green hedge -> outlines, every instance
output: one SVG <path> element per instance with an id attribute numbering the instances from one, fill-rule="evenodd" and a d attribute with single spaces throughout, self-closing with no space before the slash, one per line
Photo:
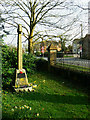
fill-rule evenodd
<path id="1" fill-rule="evenodd" d="M 25 71 L 29 74 L 33 74 L 35 72 L 36 68 L 35 60 L 36 60 L 35 56 L 32 54 L 23 54 L 23 68 L 27 70 Z"/>
<path id="2" fill-rule="evenodd" d="M 3 45 L 2 48 L 2 84 L 5 88 L 6 85 L 10 85 L 11 82 L 14 81 L 16 76 L 15 75 L 15 71 L 17 68 L 17 50 L 14 46 L 13 49 L 11 46 Z M 31 54 L 24 54 L 23 57 L 23 68 L 27 70 L 25 71 L 29 74 L 32 73 L 33 74 L 36 69 L 35 60 L 37 59 Z"/>
<path id="3" fill-rule="evenodd" d="M 14 79 L 15 75 L 15 69 L 17 66 L 17 52 L 16 48 L 13 48 L 9 46 L 5 45 L 3 45 L 2 48 L 2 85 L 9 84 L 11 84 L 9 83 L 13 80 L 11 79 Z"/>
<path id="4" fill-rule="evenodd" d="M 41 59 L 37 59 L 35 62 L 37 71 L 38 70 L 39 70 L 43 71 L 41 70 L 45 71 L 48 70 L 48 61 L 47 61 L 42 58 L 39 58 Z"/>

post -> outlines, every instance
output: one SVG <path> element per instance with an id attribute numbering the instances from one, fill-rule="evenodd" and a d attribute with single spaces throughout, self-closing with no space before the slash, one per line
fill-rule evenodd
<path id="1" fill-rule="evenodd" d="M 21 37 L 22 27 L 19 23 L 18 28 L 18 32 L 17 30 L 18 34 L 18 41 L 17 46 L 18 50 L 17 54 L 18 52 L 18 70 L 22 69 L 22 42 Z"/>
<path id="2" fill-rule="evenodd" d="M 48 47 L 48 69 L 50 72 L 50 67 L 56 64 L 57 51 L 57 47 L 52 44 Z"/>

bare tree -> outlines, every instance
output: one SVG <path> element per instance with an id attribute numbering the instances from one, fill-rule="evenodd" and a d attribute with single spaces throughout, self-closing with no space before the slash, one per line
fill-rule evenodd
<path id="1" fill-rule="evenodd" d="M 28 40 L 28 49 L 29 53 L 32 53 L 33 47 L 33 45 L 40 37 L 41 36 L 47 37 L 54 36 L 56 37 L 54 30 L 57 31 L 59 28 L 61 31 L 62 32 L 58 34 L 63 34 L 70 30 L 72 25 L 76 22 L 78 18 L 76 14 L 74 19 L 71 19 L 70 18 L 73 16 L 71 15 L 75 13 L 76 7 L 74 10 L 73 5 L 73 4 L 72 0 L 2 0 L 4 1 L 0 1 L 0 4 L 3 8 L 4 9 L 5 23 L 10 25 L 10 27 L 15 27 L 16 29 L 18 24 L 22 24 L 23 30 L 23 34 L 26 39 L 25 41 Z M 67 19 L 69 19 L 71 20 L 68 21 L 67 23 Z M 50 31 L 52 31 L 52 36 Z M 44 33 L 42 32 L 43 30 L 44 32 Z M 68 18 L 67 17 L 68 15 Z"/>

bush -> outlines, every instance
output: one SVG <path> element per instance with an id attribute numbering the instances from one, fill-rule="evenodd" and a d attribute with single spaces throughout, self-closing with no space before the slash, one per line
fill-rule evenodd
<path id="1" fill-rule="evenodd" d="M 23 68 L 26 69 L 27 74 L 28 73 L 32 73 L 33 74 L 36 69 L 35 61 L 36 59 L 34 55 L 32 54 L 24 54 L 23 57 Z"/>
<path id="2" fill-rule="evenodd" d="M 5 45 L 3 45 L 2 48 L 2 85 L 5 86 L 8 84 L 9 86 L 11 82 L 14 82 L 16 76 L 15 75 L 15 69 L 17 69 L 17 49 L 14 47 L 9 46 Z M 29 74 L 31 73 L 32 74 L 35 72 L 36 68 L 36 61 L 35 63 L 36 59 L 35 56 L 34 56 L 31 54 L 23 54 L 23 68 L 26 69 L 26 73 Z"/>
<path id="3" fill-rule="evenodd" d="M 45 60 L 41 58 L 39 59 L 37 59 L 35 63 L 36 63 L 36 66 L 37 70 L 44 70 L 42 71 L 48 70 L 48 61 Z"/>
<path id="4" fill-rule="evenodd" d="M 9 84 L 15 80 L 15 69 L 17 69 L 17 50 L 14 46 L 13 49 L 11 46 L 3 45 L 2 48 L 2 85 L 5 86 L 8 84 L 9 85 L 11 85 Z M 35 61 L 35 57 L 31 54 L 24 54 L 23 57 L 23 68 L 26 69 L 27 74 L 28 73 L 34 73 L 34 72 L 36 68 Z"/>
<path id="5" fill-rule="evenodd" d="M 15 78 L 15 69 L 17 66 L 17 52 L 16 48 L 11 48 L 10 46 L 4 45 L 2 47 L 2 85 L 9 84 L 11 83 L 9 82 L 13 81 L 11 80 Z"/>
<path id="6" fill-rule="evenodd" d="M 44 57 L 48 57 L 48 52 L 45 52 L 44 55 Z"/>
<path id="7" fill-rule="evenodd" d="M 17 52 L 16 48 L 11 48 L 10 46 L 4 45 L 2 47 L 2 67 L 5 68 L 3 67 L 8 68 L 16 68 L 17 66 Z"/>
<path id="8" fill-rule="evenodd" d="M 38 51 L 34 54 L 39 57 L 40 57 L 41 52 Z"/>

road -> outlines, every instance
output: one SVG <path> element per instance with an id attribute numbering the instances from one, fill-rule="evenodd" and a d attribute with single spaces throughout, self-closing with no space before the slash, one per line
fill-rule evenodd
<path id="1" fill-rule="evenodd" d="M 71 58 L 67 57 L 69 58 L 58 58 L 56 59 L 56 63 L 63 63 L 67 64 L 80 66 L 90 68 L 90 60 L 82 59 L 75 57 Z M 44 59 L 48 61 L 48 58 L 46 57 L 42 57 Z M 41 58 L 41 57 L 37 57 L 40 58 Z"/>
<path id="2" fill-rule="evenodd" d="M 64 63 L 74 65 L 85 67 L 86 67 L 90 68 L 90 60 L 83 59 L 77 58 L 57 58 L 56 62 L 57 60 L 57 63 Z"/>

